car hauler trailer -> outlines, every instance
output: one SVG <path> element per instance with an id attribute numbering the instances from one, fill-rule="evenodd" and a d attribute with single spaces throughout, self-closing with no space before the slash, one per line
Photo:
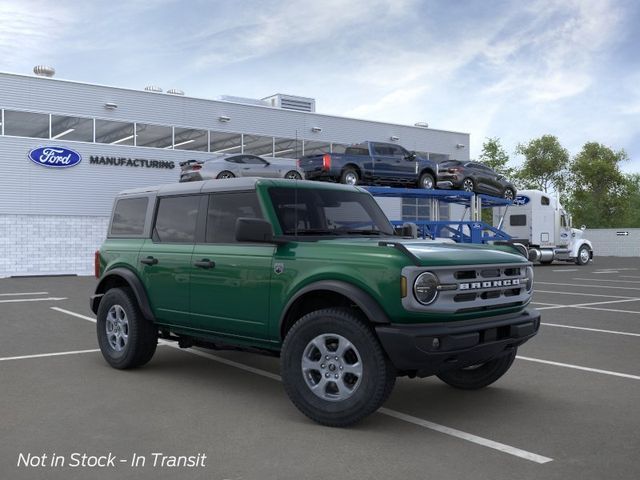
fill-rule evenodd
<path id="1" fill-rule="evenodd" d="M 514 242 L 522 243 L 528 247 L 530 261 L 548 264 L 555 260 L 573 262 L 583 266 L 593 259 L 593 248 L 591 242 L 584 238 L 585 226 L 580 229 L 572 228 L 572 220 L 570 215 L 566 212 L 557 199 L 544 192 L 536 190 L 524 190 L 519 192 L 512 205 L 508 207 L 493 208 L 493 220 L 498 229 L 507 233 Z"/>

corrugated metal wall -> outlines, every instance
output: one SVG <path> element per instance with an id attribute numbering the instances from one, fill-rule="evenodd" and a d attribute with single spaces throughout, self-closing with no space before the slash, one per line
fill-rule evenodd
<path id="1" fill-rule="evenodd" d="M 592 242 L 594 250 L 594 257 L 601 256 L 636 257 L 640 257 L 640 228 L 621 228 L 617 229 L 586 229 L 584 237 Z"/>

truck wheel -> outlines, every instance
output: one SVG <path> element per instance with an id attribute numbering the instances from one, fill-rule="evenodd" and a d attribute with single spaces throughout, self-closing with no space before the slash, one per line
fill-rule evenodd
<path id="1" fill-rule="evenodd" d="M 347 168 L 341 173 L 340 183 L 350 185 L 357 185 L 359 181 L 359 177 L 357 172 L 352 168 Z"/>
<path id="2" fill-rule="evenodd" d="M 419 188 L 426 189 L 434 189 L 435 187 L 435 183 L 433 175 L 432 175 L 428 173 L 425 173 L 420 176 L 419 183 Z"/>
<path id="3" fill-rule="evenodd" d="M 221 171 L 216 177 L 216 179 L 225 179 L 234 178 L 235 176 L 232 172 L 226 171 Z"/>
<path id="4" fill-rule="evenodd" d="M 589 249 L 586 245 L 582 245 L 579 249 L 578 254 L 576 258 L 576 264 L 580 265 L 584 265 L 588 263 L 590 259 L 590 253 Z"/>
<path id="5" fill-rule="evenodd" d="M 462 190 L 469 192 L 471 192 L 475 191 L 475 185 L 474 181 L 470 178 L 465 178 L 462 183 Z"/>
<path id="6" fill-rule="evenodd" d="M 389 396 L 395 383 L 396 372 L 370 327 L 348 310 L 340 308 L 333 308 L 314 311 L 301 318 L 289 331 L 284 341 L 281 354 L 281 371 L 284 387 L 293 404 L 310 419 L 327 426 L 342 427 L 354 424 L 377 410 Z"/>
<path id="7" fill-rule="evenodd" d="M 99 346 L 106 361 L 113 367 L 119 369 L 135 368 L 146 364 L 154 355 L 157 344 L 157 329 L 153 323 L 144 318 L 130 289 L 126 288 L 115 288 L 107 291 L 100 303 L 97 314 L 97 334 Z"/>
<path id="8" fill-rule="evenodd" d="M 439 379 L 453 387 L 461 389 L 472 390 L 483 388 L 493 383 L 505 374 L 511 366 L 515 358 L 517 352 L 517 348 L 513 348 L 509 353 L 484 363 L 451 371 L 444 372 L 437 375 Z"/>

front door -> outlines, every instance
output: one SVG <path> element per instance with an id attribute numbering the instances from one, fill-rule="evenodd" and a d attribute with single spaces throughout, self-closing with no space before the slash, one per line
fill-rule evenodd
<path id="1" fill-rule="evenodd" d="M 146 240 L 140 252 L 138 261 L 140 266 L 141 278 L 147 292 L 152 310 L 159 323 L 181 326 L 190 326 L 189 301 L 189 282 L 191 267 L 191 259 L 194 247 L 197 217 L 201 195 L 159 197 L 157 212 L 151 239 Z"/>
<path id="2" fill-rule="evenodd" d="M 235 225 L 237 218 L 262 218 L 262 214 L 255 190 L 248 192 L 228 192 L 211 194 L 209 198 L 204 242 L 195 246 L 191 259 L 190 281 L 191 285 L 190 300 L 192 318 L 196 328 L 225 336 L 236 337 L 265 338 L 267 332 L 269 307 L 269 293 L 274 245 L 239 243 L 235 242 Z"/>

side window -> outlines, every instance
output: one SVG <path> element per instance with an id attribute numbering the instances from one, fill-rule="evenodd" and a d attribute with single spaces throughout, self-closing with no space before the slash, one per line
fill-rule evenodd
<path id="1" fill-rule="evenodd" d="M 518 215 L 511 215 L 510 218 L 510 226 L 526 226 L 526 215 L 522 214 Z"/>
<path id="2" fill-rule="evenodd" d="M 206 243 L 235 243 L 235 232 L 236 220 L 241 217 L 248 218 L 263 218 L 263 217 L 255 190 L 251 192 L 242 192 L 220 193 L 210 195 L 209 199 L 206 229 Z"/>
<path id="3" fill-rule="evenodd" d="M 145 197 L 141 198 L 128 198 L 118 200 L 115 207 L 110 233 L 112 235 L 124 236 L 127 235 L 140 235 L 143 233 L 148 202 L 148 198 Z"/>
<path id="4" fill-rule="evenodd" d="M 261 158 L 256 156 L 244 156 L 243 159 L 243 163 L 257 165 L 265 165 L 267 162 Z"/>
<path id="5" fill-rule="evenodd" d="M 545 206 L 550 205 L 550 201 L 549 197 L 543 196 L 541 198 L 541 205 Z"/>
<path id="6" fill-rule="evenodd" d="M 189 196 L 169 197 L 161 198 L 159 202 L 155 225 L 153 232 L 153 239 L 155 242 L 168 243 L 193 243 L 195 239 L 196 223 L 200 195 L 191 195 Z"/>

